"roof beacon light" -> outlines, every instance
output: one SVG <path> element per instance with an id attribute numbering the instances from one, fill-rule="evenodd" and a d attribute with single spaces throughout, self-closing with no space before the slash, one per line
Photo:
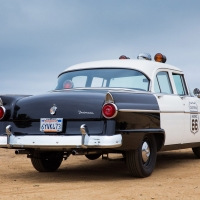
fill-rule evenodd
<path id="1" fill-rule="evenodd" d="M 121 59 L 130 59 L 130 58 L 124 55 L 122 55 L 118 58 Z"/>
<path id="2" fill-rule="evenodd" d="M 154 60 L 157 62 L 165 63 L 167 59 L 166 60 L 166 56 L 160 53 L 158 53 L 154 56 Z"/>
<path id="3" fill-rule="evenodd" d="M 137 57 L 137 59 L 142 60 L 152 60 L 151 55 L 148 53 L 140 53 Z"/>

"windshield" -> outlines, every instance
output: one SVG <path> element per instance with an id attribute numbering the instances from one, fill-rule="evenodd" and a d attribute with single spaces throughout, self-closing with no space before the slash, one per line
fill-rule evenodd
<path id="1" fill-rule="evenodd" d="M 103 68 L 101 69 L 91 69 L 75 71 L 67 72 L 59 76 L 58 80 L 58 84 L 56 88 L 54 89 L 59 90 L 73 88 L 94 88 L 92 87 L 99 88 L 124 88 L 148 91 L 149 87 L 149 79 L 142 73 L 136 70 L 130 69 Z"/>

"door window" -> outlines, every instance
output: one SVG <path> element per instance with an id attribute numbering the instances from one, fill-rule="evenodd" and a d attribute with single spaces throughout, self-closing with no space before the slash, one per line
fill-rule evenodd
<path id="1" fill-rule="evenodd" d="M 156 76 L 154 84 L 154 88 L 155 92 L 162 93 L 171 94 L 173 93 L 171 85 L 169 78 L 169 76 L 167 72 L 158 72 Z"/>
<path id="2" fill-rule="evenodd" d="M 172 74 L 176 88 L 178 95 L 186 95 L 187 91 L 186 93 L 186 88 L 184 80 L 184 77 L 183 76 L 179 74 L 173 74 L 175 73 Z"/>

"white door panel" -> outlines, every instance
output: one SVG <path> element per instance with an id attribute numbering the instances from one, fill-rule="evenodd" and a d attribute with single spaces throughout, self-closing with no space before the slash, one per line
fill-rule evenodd
<path id="1" fill-rule="evenodd" d="M 157 94 L 159 95 L 155 95 L 157 96 L 157 100 L 161 111 L 164 112 L 184 112 L 183 100 L 178 96 L 176 95 L 169 95 Z"/>
<path id="2" fill-rule="evenodd" d="M 184 134 L 183 117 L 183 113 L 162 113 L 160 114 L 161 122 L 161 128 L 165 130 L 165 145 L 178 144 L 182 143 L 183 138 Z"/>
<path id="3" fill-rule="evenodd" d="M 165 145 L 178 144 L 182 143 L 183 142 L 184 132 L 184 108 L 183 101 L 179 96 L 173 95 L 167 95 L 161 94 L 156 94 L 158 103 L 160 110 L 160 118 L 161 128 L 165 130 Z M 159 97 L 157 96 L 162 96 L 163 97 Z"/>

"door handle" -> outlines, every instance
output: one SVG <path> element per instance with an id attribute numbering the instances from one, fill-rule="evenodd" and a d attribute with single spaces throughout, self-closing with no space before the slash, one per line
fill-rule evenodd
<path id="1" fill-rule="evenodd" d="M 161 95 L 157 95 L 158 100 L 159 99 L 163 97 L 163 95 L 159 94 Z"/>
<path id="2" fill-rule="evenodd" d="M 185 98 L 185 96 L 180 96 L 180 97 L 183 101 Z"/>

